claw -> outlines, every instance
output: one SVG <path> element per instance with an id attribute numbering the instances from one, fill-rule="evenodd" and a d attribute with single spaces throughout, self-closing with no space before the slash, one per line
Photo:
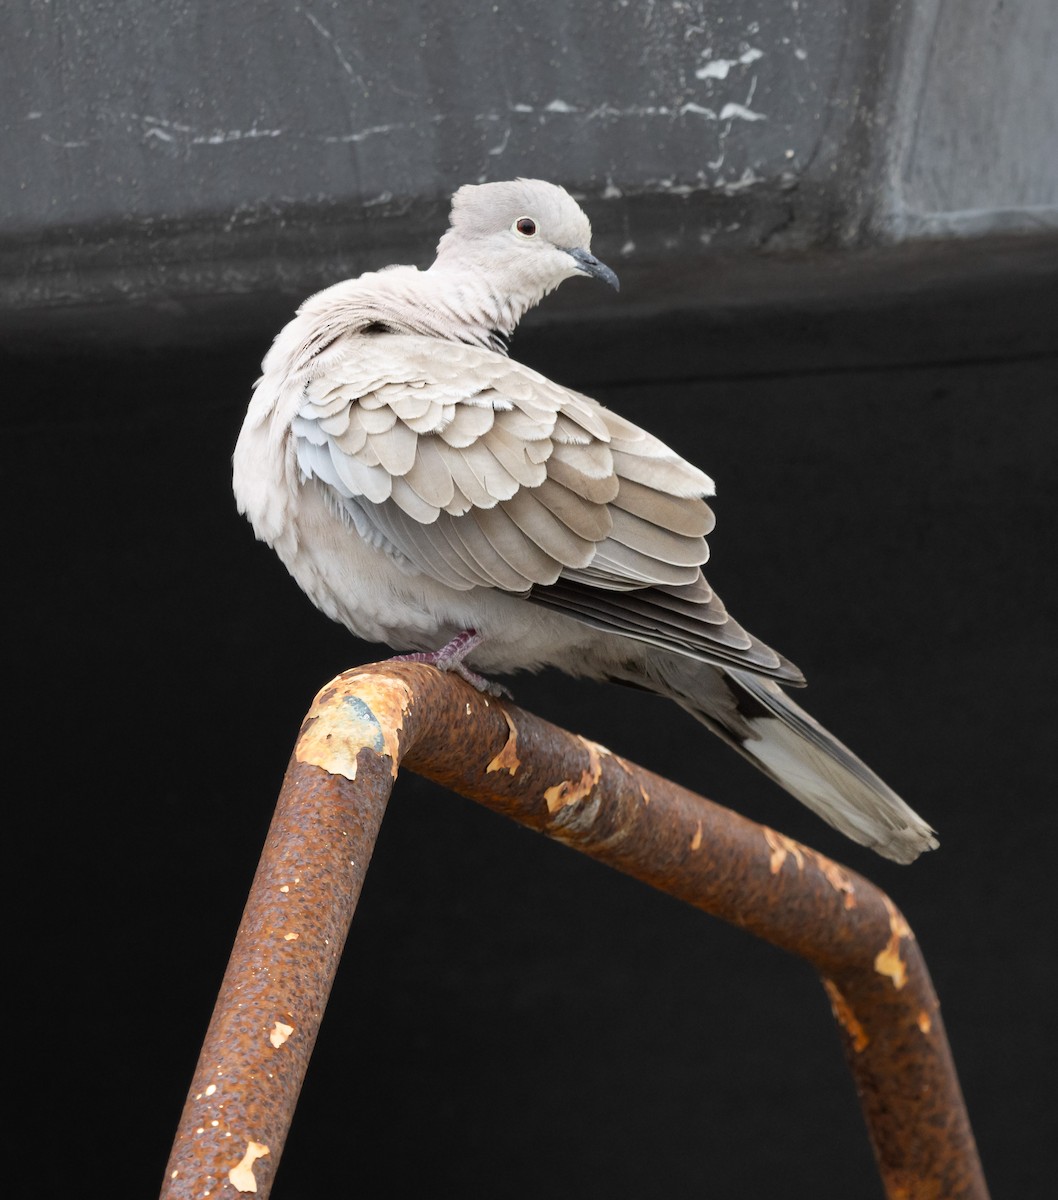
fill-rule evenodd
<path id="1" fill-rule="evenodd" d="M 416 652 L 394 656 L 390 661 L 418 662 L 434 666 L 440 670 L 457 674 L 480 692 L 503 698 L 512 698 L 508 689 L 471 670 L 464 662 L 465 657 L 483 641 L 483 637 L 474 630 L 468 629 L 461 632 L 439 649 L 431 652 Z"/>

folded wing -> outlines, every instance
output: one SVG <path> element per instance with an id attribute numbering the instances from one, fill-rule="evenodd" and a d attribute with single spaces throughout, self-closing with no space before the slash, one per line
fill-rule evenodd
<path id="1" fill-rule="evenodd" d="M 345 354 L 328 356 L 327 370 L 304 384 L 303 402 L 290 427 L 301 476 L 318 481 L 361 536 L 400 561 L 458 591 L 484 586 L 515 593 L 595 627 L 718 665 L 733 665 L 790 682 L 802 682 L 798 669 L 741 629 L 729 616 L 701 574 L 714 517 L 704 498 L 714 493 L 710 479 L 649 434 L 591 399 L 555 384 L 531 369 L 485 349 L 418 335 L 386 333 L 350 335 Z"/>

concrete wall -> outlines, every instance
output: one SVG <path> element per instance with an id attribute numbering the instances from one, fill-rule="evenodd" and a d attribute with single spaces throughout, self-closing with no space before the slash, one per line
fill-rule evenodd
<path id="1" fill-rule="evenodd" d="M 579 3 L 345 4 L 336 0 L 126 3 L 72 0 L 6 9 L 0 49 L 0 94 L 6 169 L 0 178 L 0 333 L 17 342 L 40 335 L 127 341 L 227 338 L 287 310 L 290 300 L 338 277 L 393 261 L 429 261 L 451 190 L 467 181 L 536 175 L 562 182 L 584 197 L 597 227 L 596 245 L 647 298 L 672 305 L 672 266 L 725 261 L 725 286 L 736 292 L 745 277 L 763 298 L 786 285 L 759 268 L 779 256 L 801 256 L 807 279 L 829 278 L 818 253 L 954 236 L 973 244 L 1005 232 L 1054 238 L 1058 229 L 1057 18 L 1051 0 L 820 0 Z M 924 246 L 919 257 L 894 259 L 897 275 L 932 255 Z M 686 303 L 700 300 L 700 273 L 684 286 Z"/>

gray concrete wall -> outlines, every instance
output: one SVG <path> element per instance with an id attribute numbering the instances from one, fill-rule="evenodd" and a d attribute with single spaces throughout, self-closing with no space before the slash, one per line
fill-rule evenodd
<path id="1" fill-rule="evenodd" d="M 1058 8 L 1051 0 L 919 0 L 903 30 L 903 48 L 892 82 L 892 132 L 887 136 L 890 172 L 880 193 L 880 224 L 895 239 L 947 236 L 977 238 L 1004 231 L 1058 235 Z"/>
<path id="2" fill-rule="evenodd" d="M 584 197 L 597 226 L 597 249 L 661 304 L 674 267 L 725 261 L 724 286 L 736 293 L 746 277 L 765 299 L 772 285 L 759 263 L 799 254 L 809 277 L 828 276 L 819 254 L 947 236 L 977 242 L 1003 232 L 1053 237 L 1058 226 L 1058 148 L 1056 142 L 1058 16 L 1050 0 L 901 0 L 582 2 L 347 4 L 334 0 L 128 3 L 70 0 L 6 7 L 0 44 L 0 119 L 6 168 L 0 177 L 0 333 L 16 341 L 39 334 L 133 340 L 227 337 L 327 281 L 387 262 L 429 260 L 450 191 L 463 182 L 529 174 L 555 179 Z"/>

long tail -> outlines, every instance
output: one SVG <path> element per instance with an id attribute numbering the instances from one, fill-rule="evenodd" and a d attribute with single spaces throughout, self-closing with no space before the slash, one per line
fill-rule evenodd
<path id="1" fill-rule="evenodd" d="M 705 667 L 680 656 L 663 654 L 650 659 L 647 686 L 670 697 L 811 810 L 850 839 L 900 863 L 910 863 L 924 851 L 939 846 L 933 830 L 868 767 L 797 704 L 775 682 L 738 669 Z"/>

